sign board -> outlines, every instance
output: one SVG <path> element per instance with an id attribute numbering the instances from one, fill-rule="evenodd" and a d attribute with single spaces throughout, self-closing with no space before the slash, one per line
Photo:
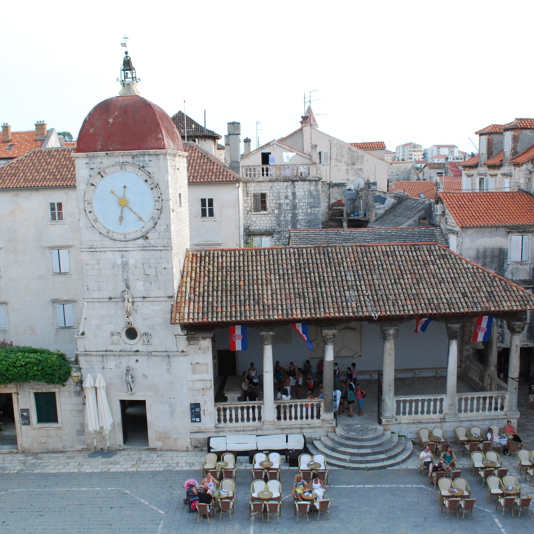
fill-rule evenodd
<path id="1" fill-rule="evenodd" d="M 20 409 L 20 415 L 21 425 L 29 425 L 31 424 L 30 417 L 30 410 L 28 409 Z"/>
<path id="2" fill-rule="evenodd" d="M 200 423 L 201 421 L 201 407 L 200 403 L 190 403 L 190 417 L 191 423 Z"/>

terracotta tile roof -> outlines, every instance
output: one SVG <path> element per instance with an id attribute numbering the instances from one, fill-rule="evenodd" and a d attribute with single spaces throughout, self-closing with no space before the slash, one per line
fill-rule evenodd
<path id="1" fill-rule="evenodd" d="M 484 227 L 530 225 L 534 225 L 534 196 L 521 191 L 511 192 L 480 192 L 442 193 L 440 196 L 457 225 L 461 227 Z"/>
<path id="2" fill-rule="evenodd" d="M 509 281 L 471 262 L 438 244 L 399 244 L 395 245 L 335 245 L 315 247 L 286 247 L 272 248 L 191 250 L 187 252 L 181 279 L 172 315 L 172 322 L 184 325 L 233 324 L 304 320 L 362 320 L 410 317 L 431 317 L 461 314 L 478 315 L 525 311 L 534 308 L 534 295 Z"/>
<path id="3" fill-rule="evenodd" d="M 459 164 L 460 167 L 477 167 L 479 162 L 479 155 L 476 155 L 468 160 Z"/>
<path id="4" fill-rule="evenodd" d="M 184 147 L 189 154 L 187 163 L 188 177 L 188 183 L 210 183 L 219 182 L 233 183 L 243 181 L 241 177 L 233 171 L 216 157 L 203 150 L 194 143 L 189 142 Z"/>
<path id="5" fill-rule="evenodd" d="M 49 148 L 35 150 L 0 167 L 0 189 L 71 187 L 76 187 L 76 174 L 72 148 Z"/>
<path id="6" fill-rule="evenodd" d="M 35 139 L 36 134 L 35 129 L 31 131 L 17 132 L 11 132 L 12 139 L 9 141 L 4 141 L 0 142 L 0 159 L 13 159 L 21 156 L 33 150 L 42 146 L 45 138 Z"/>
<path id="7" fill-rule="evenodd" d="M 530 118 L 516 118 L 515 120 L 503 126 L 503 130 L 518 129 L 534 129 L 534 119 Z"/>
<path id="8" fill-rule="evenodd" d="M 458 166 L 457 162 L 453 162 L 449 161 L 448 164 L 448 170 L 452 177 L 461 177 L 462 173 L 461 169 Z"/>
<path id="9" fill-rule="evenodd" d="M 475 132 L 476 135 L 479 135 L 491 133 L 502 133 L 503 131 L 504 125 L 494 124 L 492 124 L 482 129 Z"/>
<path id="10" fill-rule="evenodd" d="M 436 186 L 432 181 L 422 180 L 417 181 L 396 181 L 389 184 L 389 192 L 401 191 L 415 198 L 422 198 L 434 200 L 436 199 Z M 422 193 L 423 197 L 420 196 Z"/>
<path id="11" fill-rule="evenodd" d="M 534 145 L 533 145 L 527 149 L 513 158 L 509 159 L 512 164 L 522 164 L 527 162 L 531 159 L 534 158 Z"/>
<path id="12" fill-rule="evenodd" d="M 204 127 L 186 115 L 181 111 L 179 111 L 170 118 L 176 126 L 184 142 L 185 142 L 186 138 L 185 126 L 187 125 L 187 138 L 192 139 L 200 137 L 205 137 L 217 139 L 221 139 L 221 136 L 213 131 Z"/>
<path id="13" fill-rule="evenodd" d="M 461 177 L 446 176 L 442 178 L 443 192 L 450 192 L 454 193 L 462 191 L 462 181 Z"/>
<path id="14" fill-rule="evenodd" d="M 350 143 L 351 146 L 364 150 L 378 150 L 376 149 L 385 150 L 386 146 L 384 142 L 380 141 L 378 142 L 366 142 L 354 143 Z"/>
<path id="15" fill-rule="evenodd" d="M 65 147 L 72 148 L 76 148 L 77 142 L 75 141 L 62 141 L 62 145 Z"/>
<path id="16" fill-rule="evenodd" d="M 290 229 L 290 246 L 361 244 L 423 243 L 434 242 L 448 246 L 448 240 L 439 227 L 424 227 L 379 228 L 333 229 Z"/>
<path id="17" fill-rule="evenodd" d="M 503 161 L 503 152 L 500 152 L 500 153 L 485 162 L 486 167 L 487 166 L 498 166 L 502 165 Z"/>

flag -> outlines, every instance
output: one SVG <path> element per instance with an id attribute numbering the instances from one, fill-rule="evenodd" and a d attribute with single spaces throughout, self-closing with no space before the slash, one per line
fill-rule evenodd
<path id="1" fill-rule="evenodd" d="M 308 325 L 305 323 L 291 323 L 291 327 L 295 329 L 308 345 L 309 349 L 313 351 L 313 347 L 308 335 Z"/>
<path id="2" fill-rule="evenodd" d="M 432 320 L 433 319 L 427 318 L 420 318 L 416 319 L 416 327 L 414 331 L 416 333 L 422 332 L 425 333 L 427 329 L 429 324 Z"/>
<path id="3" fill-rule="evenodd" d="M 247 350 L 247 327 L 242 325 L 231 325 L 230 328 L 230 350 L 234 351 L 239 350 Z"/>
<path id="4" fill-rule="evenodd" d="M 480 341 L 487 341 L 490 339 L 491 331 L 493 320 L 493 316 L 478 316 L 476 324 L 474 334 L 472 340 L 473 342 Z"/>

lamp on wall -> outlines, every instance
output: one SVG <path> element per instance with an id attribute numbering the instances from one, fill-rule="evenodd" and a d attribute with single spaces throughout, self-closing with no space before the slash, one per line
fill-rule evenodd
<path id="1" fill-rule="evenodd" d="M 78 387 L 83 388 L 83 380 L 81 371 L 78 369 L 73 368 L 72 372 L 71 373 L 71 378 L 74 384 Z"/>

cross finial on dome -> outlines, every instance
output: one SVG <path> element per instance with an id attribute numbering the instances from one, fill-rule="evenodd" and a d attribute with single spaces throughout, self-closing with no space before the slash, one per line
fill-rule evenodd
<path id="1" fill-rule="evenodd" d="M 127 50 L 123 59 L 123 65 L 120 72 L 120 78 L 116 81 L 119 81 L 122 87 L 119 93 L 120 96 L 136 95 L 140 94 L 136 84 L 141 80 L 137 77 L 135 68 Z M 124 38 L 124 42 L 121 43 L 121 47 L 126 47 L 126 41 L 128 38 L 125 34 Z"/>

